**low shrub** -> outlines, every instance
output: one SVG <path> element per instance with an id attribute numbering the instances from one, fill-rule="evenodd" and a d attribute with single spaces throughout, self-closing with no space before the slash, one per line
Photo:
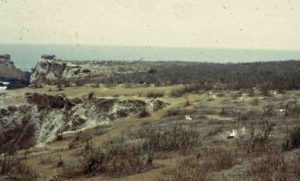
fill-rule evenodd
<path id="1" fill-rule="evenodd" d="M 184 127 L 184 125 L 182 124 L 176 123 L 171 126 L 165 128 L 149 126 L 144 126 L 140 128 L 135 136 L 143 142 L 143 149 L 148 151 L 152 153 L 155 152 L 174 151 L 183 150 L 183 149 L 188 150 L 194 147 L 200 146 L 199 135 L 199 133 L 192 127 Z"/>
<path id="2" fill-rule="evenodd" d="M 37 178 L 37 174 L 35 173 L 33 169 L 21 162 L 21 159 L 20 159 L 14 155 L 4 155 L 0 160 L 0 175 L 8 175 L 12 177 L 17 177 L 20 175 L 22 175 L 24 177 L 33 178 Z"/>
<path id="3" fill-rule="evenodd" d="M 157 92 L 150 91 L 152 92 L 148 92 L 146 95 L 147 98 L 153 98 L 164 97 L 164 92 L 160 92 L 156 91 Z"/>
<path id="4" fill-rule="evenodd" d="M 255 89 L 253 89 L 252 87 L 248 89 L 248 94 L 250 97 L 254 97 L 255 95 Z"/>
<path id="5" fill-rule="evenodd" d="M 179 88 L 175 88 L 170 92 L 170 96 L 173 97 L 181 97 L 185 94 L 187 93 L 196 92 L 200 90 L 202 88 L 201 85 L 195 84 L 193 85 L 186 85 L 183 87 Z"/>
<path id="6" fill-rule="evenodd" d="M 163 117 L 168 117 L 180 115 L 182 112 L 182 110 L 178 109 L 168 109 L 165 113 Z"/>
<path id="7" fill-rule="evenodd" d="M 219 114 L 224 116 L 227 115 L 228 112 L 226 111 L 225 107 L 222 107 L 220 113 Z"/>
<path id="8" fill-rule="evenodd" d="M 95 96 L 95 92 L 90 92 L 88 95 L 88 99 L 90 100 L 94 98 Z"/>
<path id="9" fill-rule="evenodd" d="M 249 137 L 248 137 L 241 143 L 238 142 L 240 150 L 245 152 L 244 154 L 248 155 L 248 156 L 252 155 L 253 156 L 257 156 L 262 154 L 267 153 L 273 150 L 275 145 L 271 144 L 270 135 L 273 129 L 273 125 L 266 120 L 265 122 L 264 122 L 260 125 L 254 125 L 250 128 L 249 129 Z"/>
<path id="10" fill-rule="evenodd" d="M 267 87 L 269 86 L 265 86 L 265 85 L 261 87 L 261 91 L 262 95 L 267 97 L 270 96 L 270 89 Z"/>
<path id="11" fill-rule="evenodd" d="M 289 176 L 287 173 L 287 164 L 284 158 L 283 154 L 278 151 L 273 151 L 266 154 L 261 157 L 262 158 L 257 158 L 252 160 L 251 165 L 248 171 L 249 176 L 253 177 L 255 181 L 256 180 L 270 181 L 277 180 L 289 180 Z"/>
<path id="12" fill-rule="evenodd" d="M 58 131 L 56 134 L 56 140 L 59 141 L 64 139 L 63 134 L 63 132 L 62 131 Z"/>
<path id="13" fill-rule="evenodd" d="M 290 150 L 295 148 L 299 148 L 300 146 L 300 127 L 296 127 L 289 131 L 288 136 L 285 143 L 283 145 L 283 150 Z"/>
<path id="14" fill-rule="evenodd" d="M 145 109 L 139 113 L 138 117 L 140 118 L 144 118 L 150 115 L 149 111 Z"/>
<path id="15" fill-rule="evenodd" d="M 116 176 L 127 175 L 135 173 L 140 173 L 144 171 L 147 167 L 152 165 L 151 156 L 146 157 L 142 156 L 149 153 L 142 152 L 139 145 L 127 145 L 123 143 L 115 143 L 111 142 L 103 148 L 95 148 L 91 145 L 82 149 L 80 162 L 81 168 L 84 174 L 106 173 L 112 176 Z"/>
<path id="16" fill-rule="evenodd" d="M 169 168 L 165 171 L 164 171 L 162 175 L 159 179 L 162 181 L 172 180 L 173 181 L 189 180 L 194 181 L 206 181 L 211 180 L 209 172 L 215 172 L 230 168 L 239 163 L 233 150 L 228 150 L 224 148 L 220 147 L 214 147 L 212 148 L 204 148 L 198 153 L 196 157 L 190 157 L 183 160 L 178 163 L 173 167 Z"/>
<path id="17" fill-rule="evenodd" d="M 184 106 L 190 106 L 191 104 L 188 98 L 186 98 Z"/>

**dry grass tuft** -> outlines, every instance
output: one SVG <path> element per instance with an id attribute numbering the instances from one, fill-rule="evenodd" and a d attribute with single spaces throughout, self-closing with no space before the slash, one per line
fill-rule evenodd
<path id="1" fill-rule="evenodd" d="M 283 150 L 289 150 L 293 149 L 298 148 L 300 147 L 300 127 L 297 127 L 291 130 L 290 131 L 288 135 L 288 137 L 286 141 L 283 145 Z"/>

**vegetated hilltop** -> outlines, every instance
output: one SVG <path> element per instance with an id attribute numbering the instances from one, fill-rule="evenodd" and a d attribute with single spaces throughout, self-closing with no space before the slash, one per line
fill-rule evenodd
<path id="1" fill-rule="evenodd" d="M 140 84 L 170 85 L 181 84 L 196 84 L 200 86 L 204 89 L 210 89 L 214 87 L 225 89 L 236 89 L 257 87 L 282 90 L 287 89 L 296 89 L 300 88 L 300 84 L 298 80 L 300 79 L 300 61 L 288 61 L 266 62 L 228 64 L 208 63 L 186 62 L 139 61 L 133 61 L 129 62 L 125 61 L 70 61 L 56 60 L 55 57 L 44 57 L 37 65 L 31 76 L 31 85 L 48 84 L 59 84 L 67 86 L 73 85 L 96 84 L 104 83 L 105 84 L 123 84 L 127 83 Z"/>

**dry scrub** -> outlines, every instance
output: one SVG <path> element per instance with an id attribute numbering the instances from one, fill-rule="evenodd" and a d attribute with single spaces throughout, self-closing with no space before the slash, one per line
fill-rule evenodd
<path id="1" fill-rule="evenodd" d="M 33 169 L 32 169 L 21 161 L 21 159 L 13 155 L 4 155 L 0 160 L 0 175 L 5 175 L 9 177 L 10 179 L 15 180 L 33 180 L 37 178 L 37 174 L 35 173 Z"/>
<path id="2" fill-rule="evenodd" d="M 230 168 L 238 163 L 238 159 L 233 151 L 220 147 L 213 147 L 211 148 L 207 148 L 201 149 L 197 156 L 189 157 L 178 163 L 175 167 L 167 169 L 160 178 L 160 180 L 165 181 L 180 181 L 184 180 L 197 181 L 207 181 L 211 180 L 210 173 L 219 171 Z"/>

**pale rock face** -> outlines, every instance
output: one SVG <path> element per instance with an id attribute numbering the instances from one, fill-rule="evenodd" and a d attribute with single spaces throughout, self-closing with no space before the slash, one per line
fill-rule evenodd
<path id="1" fill-rule="evenodd" d="M 102 98 L 90 100 L 86 99 L 69 99 L 59 96 L 55 96 L 35 94 L 27 95 L 28 103 L 27 105 L 19 106 L 13 106 L 0 109 L 0 143 L 4 144 L 8 142 L 17 147 L 21 143 L 18 143 L 14 140 L 34 140 L 34 145 L 37 144 L 52 141 L 56 138 L 57 133 L 72 132 L 93 127 L 100 125 L 107 124 L 112 121 L 123 118 L 138 116 L 145 111 L 151 113 L 160 109 L 166 106 L 166 103 L 156 99 L 152 100 L 129 99 L 109 98 Z M 24 145 L 19 146 L 22 148 L 26 148 L 26 146 L 34 146 L 32 145 L 26 145 L 24 141 Z M 1 135 L 11 135 L 11 137 L 1 137 Z"/>
<path id="2" fill-rule="evenodd" d="M 49 112 L 43 119 L 39 129 L 40 129 L 39 132 L 37 140 L 38 143 L 40 143 L 51 140 L 54 140 L 56 136 L 56 133 L 59 132 L 60 129 L 63 128 L 64 123 L 63 120 L 63 114 L 61 111 L 57 110 L 52 110 L 54 111 Z"/>
<path id="3" fill-rule="evenodd" d="M 33 83 L 40 83 L 44 81 L 59 81 L 62 74 L 64 70 L 64 68 L 63 64 L 61 64 L 52 60 L 43 59 L 43 60 L 38 63 L 34 71 L 31 76 L 30 81 L 31 85 Z"/>
<path id="4" fill-rule="evenodd" d="M 37 65 L 30 78 L 30 84 L 55 84 L 63 82 L 61 81 L 66 81 L 71 82 L 69 81 L 75 80 L 79 78 L 83 78 L 89 74 L 82 73 L 82 69 L 79 65 L 74 65 L 70 63 L 56 60 L 42 59 Z"/>

